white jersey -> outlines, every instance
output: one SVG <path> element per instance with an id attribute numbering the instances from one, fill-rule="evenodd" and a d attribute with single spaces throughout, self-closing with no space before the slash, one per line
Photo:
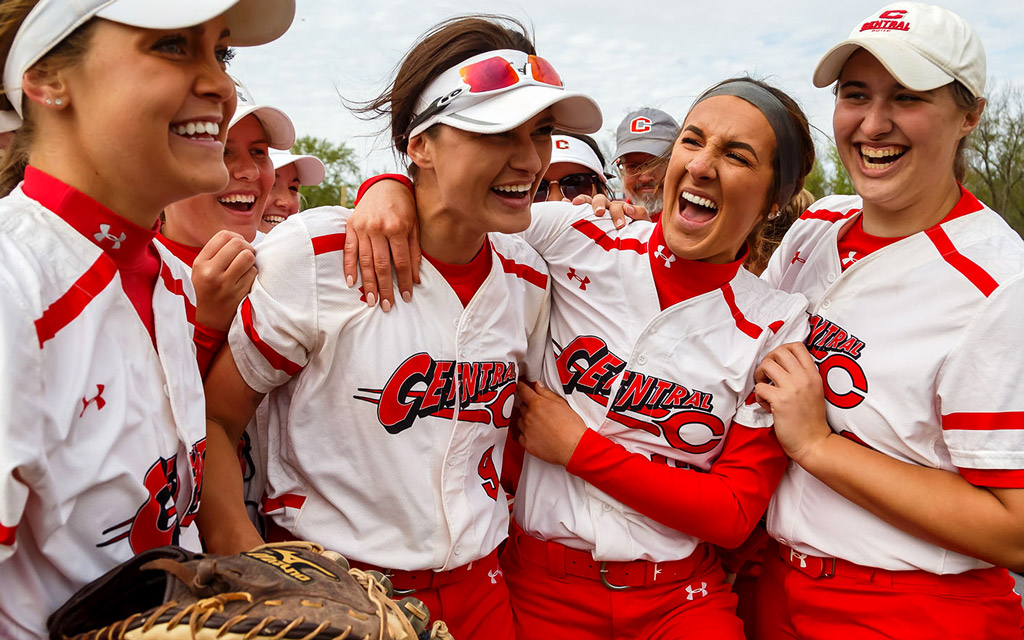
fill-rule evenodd
<path id="1" fill-rule="evenodd" d="M 257 254 L 258 276 L 229 333 L 229 343 L 242 376 L 254 390 L 270 393 L 267 435 L 267 497 L 264 508 L 275 523 L 300 538 L 317 541 L 354 559 L 387 568 L 410 570 L 454 568 L 486 556 L 508 535 L 508 502 L 498 483 L 505 439 L 518 376 L 538 374 L 546 336 L 548 303 L 547 278 L 541 258 L 520 239 L 496 234 L 489 236 L 493 260 L 490 274 L 465 308 L 441 274 L 426 261 L 421 266 L 421 283 L 411 303 L 399 303 L 388 314 L 367 306 L 359 288 L 347 288 L 342 273 L 346 209 L 328 206 L 291 216 L 264 239 Z"/>
<path id="2" fill-rule="evenodd" d="M 806 332 L 804 297 L 774 290 L 741 267 L 726 285 L 661 310 L 647 249 L 654 224 L 634 223 L 617 232 L 609 218 L 593 216 L 589 205 L 574 207 L 561 202 L 534 206 L 534 222 L 525 236 L 546 260 L 552 280 L 551 347 L 545 354 L 544 384 L 562 394 L 590 428 L 631 451 L 675 466 L 707 471 L 719 454 L 732 421 L 754 428 L 771 427 L 771 417 L 752 401 L 747 402 L 754 388 L 753 371 L 766 353 L 783 343 L 802 340 Z M 652 520 L 560 467 L 527 455 L 514 506 L 516 522 L 532 536 L 592 551 L 595 559 L 666 561 L 690 556 L 700 540 Z M 675 257 L 663 246 L 658 253 L 671 262 Z"/>
<path id="3" fill-rule="evenodd" d="M 868 254 L 842 271 L 836 240 L 860 212 L 861 198 L 837 195 L 818 201 L 794 224 L 773 257 L 763 277 L 784 290 L 802 292 L 810 301 L 810 332 L 806 342 L 825 380 L 827 418 L 833 431 L 904 462 L 961 473 L 1024 469 L 1024 397 L 1021 393 L 1024 356 L 1019 337 L 1024 310 L 1024 244 L 999 216 L 966 193 L 958 206 L 973 211 Z M 923 570 L 938 574 L 959 573 L 989 564 L 933 545 L 890 525 L 842 497 L 795 464 L 790 464 L 769 510 L 769 530 L 775 538 L 803 553 L 843 558 L 859 564 L 893 570 Z"/>
<path id="4" fill-rule="evenodd" d="M 81 587 L 142 550 L 172 543 L 199 550 L 198 534 L 192 523 L 198 508 L 205 443 L 204 397 L 187 318 L 194 309 L 192 288 L 180 262 L 160 246 L 158 250 L 163 263 L 152 299 L 157 349 L 126 294 L 113 259 L 75 229 L 17 189 L 0 201 L 0 442 L 0 638 L 44 637 L 46 617 Z M 109 227 L 98 231 L 117 241 Z"/>

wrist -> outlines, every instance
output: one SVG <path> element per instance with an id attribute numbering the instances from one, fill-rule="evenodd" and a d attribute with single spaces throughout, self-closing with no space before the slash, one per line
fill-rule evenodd
<path id="1" fill-rule="evenodd" d="M 415 194 L 412 180 L 403 174 L 382 174 L 369 178 L 362 183 L 359 188 L 355 199 L 353 203 L 353 207 L 357 206 L 359 202 L 369 188 L 381 181 L 390 180 L 396 181 L 404 185 L 409 189 L 411 193 Z"/>

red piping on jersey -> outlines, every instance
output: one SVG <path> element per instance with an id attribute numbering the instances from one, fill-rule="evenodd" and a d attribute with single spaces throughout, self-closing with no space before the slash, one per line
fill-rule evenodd
<path id="1" fill-rule="evenodd" d="M 618 250 L 623 251 L 633 251 L 640 254 L 647 253 L 647 243 L 634 238 L 610 238 L 607 233 L 588 220 L 579 220 L 571 226 L 587 237 L 593 240 L 599 246 L 606 251 Z"/>
<path id="2" fill-rule="evenodd" d="M 721 289 L 724 298 L 732 313 L 738 329 L 753 339 L 758 339 L 762 332 L 761 328 L 747 320 L 735 303 L 735 296 L 730 284 L 726 283 Z"/>
<path id="3" fill-rule="evenodd" d="M 940 226 L 936 226 L 925 232 L 942 256 L 944 260 L 968 279 L 981 293 L 987 297 L 998 287 L 998 283 L 981 267 L 957 251 L 950 238 Z"/>
<path id="4" fill-rule="evenodd" d="M 172 293 L 181 297 L 185 307 L 187 321 L 192 325 L 196 325 L 196 307 L 185 294 L 183 285 L 181 280 L 174 278 L 168 265 L 164 262 L 160 274 L 166 288 Z"/>
<path id="5" fill-rule="evenodd" d="M 269 513 L 286 508 L 292 508 L 297 509 L 301 508 L 306 500 L 306 496 L 302 496 L 297 494 L 284 494 L 276 498 L 264 497 L 262 504 L 264 513 Z"/>
<path id="6" fill-rule="evenodd" d="M 315 255 L 320 255 L 331 252 L 343 250 L 345 245 L 346 237 L 346 233 L 336 233 L 312 238 L 313 251 Z"/>
<path id="7" fill-rule="evenodd" d="M 504 272 L 512 274 L 541 289 L 545 289 L 547 285 L 548 276 L 527 265 L 518 263 L 513 260 L 506 258 L 495 249 L 493 250 L 498 257 Z"/>
<path id="8" fill-rule="evenodd" d="M 818 220 L 823 220 L 834 223 L 840 220 L 848 218 L 859 212 L 861 209 L 853 209 L 847 212 L 836 212 L 825 209 L 813 210 L 808 209 L 799 218 L 803 220 L 811 219 Z"/>
<path id="9" fill-rule="evenodd" d="M 768 328 L 774 333 L 772 334 L 777 334 L 780 329 L 784 326 L 784 320 L 780 320 L 774 322 L 770 324 Z"/>
<path id="10" fill-rule="evenodd" d="M 1017 412 L 971 413 L 955 413 L 942 416 L 942 430 L 994 431 L 1009 430 L 1024 430 L 1024 411 Z"/>
<path id="11" fill-rule="evenodd" d="M 107 254 L 102 254 L 85 273 L 81 275 L 71 288 L 51 304 L 35 322 L 36 329 L 40 347 L 81 314 L 85 308 L 112 280 L 117 271 L 114 261 Z"/>
<path id="12" fill-rule="evenodd" d="M 999 488 L 1024 488 L 1024 470 L 1005 470 L 971 469 L 958 468 L 960 475 L 974 486 Z"/>
<path id="13" fill-rule="evenodd" d="M 7 546 L 12 546 L 15 542 L 16 537 L 17 525 L 13 527 L 7 527 L 1 524 L 0 525 L 0 545 Z"/>
<path id="14" fill-rule="evenodd" d="M 301 371 L 301 367 L 275 351 L 270 345 L 263 341 L 254 327 L 252 305 L 247 296 L 242 302 L 241 311 L 244 332 L 271 366 L 278 370 L 293 376 Z"/>

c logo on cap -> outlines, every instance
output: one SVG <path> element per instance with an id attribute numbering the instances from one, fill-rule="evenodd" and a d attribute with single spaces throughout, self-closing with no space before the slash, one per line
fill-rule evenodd
<path id="1" fill-rule="evenodd" d="M 630 122 L 630 131 L 633 133 L 645 133 L 650 131 L 652 127 L 652 121 L 646 117 L 637 117 Z"/>
<path id="2" fill-rule="evenodd" d="M 558 149 L 565 150 L 569 149 L 569 145 L 568 141 L 560 139 L 555 142 L 555 147 Z"/>
<path id="3" fill-rule="evenodd" d="M 903 18 L 906 14 L 908 10 L 889 10 L 880 14 L 879 18 L 881 19 L 898 20 Z"/>

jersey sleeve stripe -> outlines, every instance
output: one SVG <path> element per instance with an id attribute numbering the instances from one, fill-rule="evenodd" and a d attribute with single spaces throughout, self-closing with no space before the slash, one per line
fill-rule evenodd
<path id="1" fill-rule="evenodd" d="M 106 288 L 113 278 L 117 271 L 116 265 L 106 254 L 102 254 L 85 273 L 81 275 L 72 287 L 51 304 L 34 323 L 41 349 L 48 340 L 53 338 L 58 332 L 77 318 L 93 298 Z"/>
<path id="2" fill-rule="evenodd" d="M 260 353 L 272 367 L 293 376 L 301 371 L 301 367 L 275 351 L 271 346 L 262 340 L 254 326 L 252 305 L 248 297 L 242 301 L 241 312 L 244 332 L 250 339 Z"/>
<path id="3" fill-rule="evenodd" d="M 963 275 L 987 297 L 998 287 L 998 283 L 980 266 L 958 252 L 949 237 L 940 225 L 925 231 L 927 235 L 938 250 L 944 260 Z"/>
<path id="4" fill-rule="evenodd" d="M 195 319 L 196 315 L 196 307 L 187 296 L 184 291 L 184 287 L 181 280 L 174 278 L 168 265 L 164 262 L 160 274 L 163 282 L 168 291 L 181 297 L 185 308 L 187 321 L 194 326 L 196 323 Z"/>
<path id="5" fill-rule="evenodd" d="M 518 263 L 511 259 L 506 258 L 495 249 L 494 252 L 498 257 L 504 272 L 514 275 L 541 289 L 546 289 L 548 276 L 527 265 Z"/>
<path id="6" fill-rule="evenodd" d="M 15 542 L 16 538 L 17 525 L 11 527 L 7 527 L 1 524 L 0 525 L 0 545 L 5 546 L 13 546 Z"/>
<path id="7" fill-rule="evenodd" d="M 942 430 L 992 431 L 1005 430 L 1024 430 L 1024 411 L 1019 412 L 969 413 L 955 413 L 942 416 Z"/>
<path id="8" fill-rule="evenodd" d="M 306 496 L 302 496 L 297 494 L 285 494 L 273 498 L 265 496 L 262 502 L 263 513 L 271 513 L 286 508 L 292 508 L 297 509 L 301 508 L 306 500 Z"/>
<path id="9" fill-rule="evenodd" d="M 599 246 L 606 251 L 620 250 L 621 251 L 633 251 L 640 254 L 645 254 L 647 251 L 647 243 L 634 238 L 612 238 L 597 226 L 588 220 L 580 220 L 572 224 L 572 227 L 587 237 L 593 240 Z"/>
<path id="10" fill-rule="evenodd" d="M 736 304 L 735 295 L 729 283 L 726 283 L 721 289 L 724 298 L 730 310 L 739 330 L 754 339 L 759 338 L 762 332 L 762 329 L 745 318 L 743 314 Z"/>
<path id="11" fill-rule="evenodd" d="M 850 217 L 861 210 L 856 208 L 846 212 L 838 212 L 825 209 L 815 210 L 807 209 L 799 218 L 803 220 L 822 220 L 833 223 Z"/>
<path id="12" fill-rule="evenodd" d="M 986 470 L 958 468 L 960 475 L 964 477 L 969 483 L 975 486 L 999 488 L 1024 488 L 1024 470 Z"/>
<path id="13" fill-rule="evenodd" d="M 331 252 L 344 250 L 346 238 L 346 233 L 336 233 L 312 238 L 312 242 L 314 255 L 320 255 Z"/>

